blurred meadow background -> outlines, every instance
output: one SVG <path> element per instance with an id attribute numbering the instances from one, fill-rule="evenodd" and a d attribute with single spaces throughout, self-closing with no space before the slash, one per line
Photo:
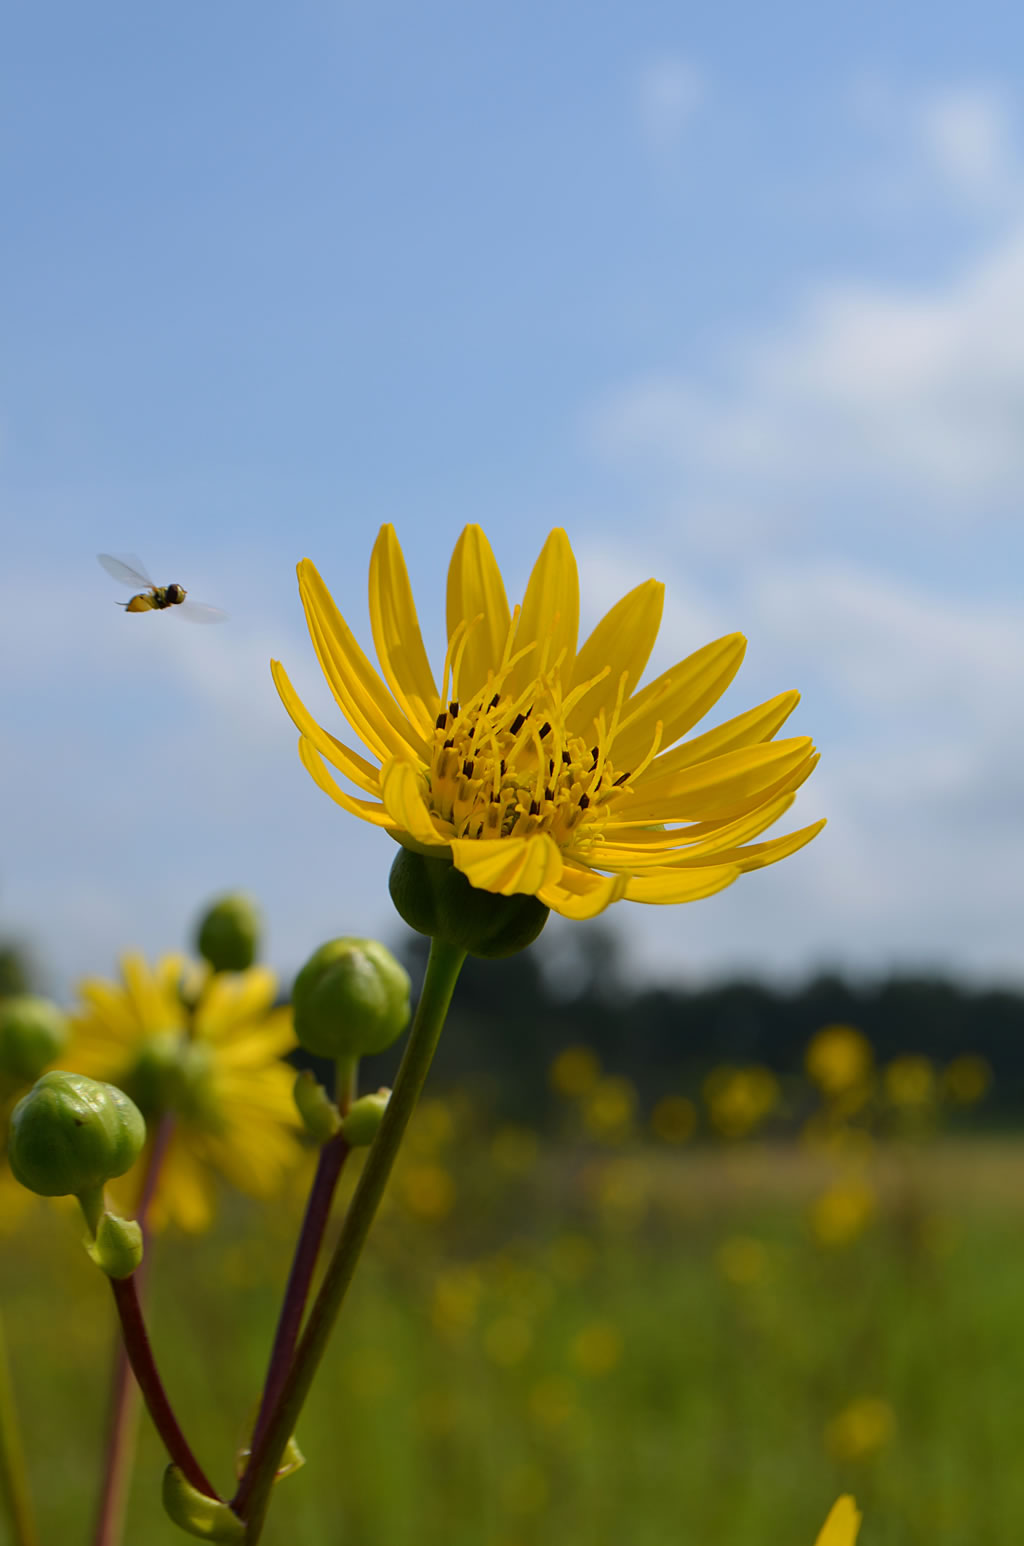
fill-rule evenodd
<path id="1" fill-rule="evenodd" d="M 795 685 L 804 693 L 792 733 L 814 735 L 824 755 L 796 810 L 830 824 L 807 851 L 688 908 L 619 907 L 594 924 L 550 927 L 526 957 L 465 974 L 428 1096 L 299 1439 L 311 1463 L 278 1496 L 267 1541 L 434 1546 L 740 1546 L 809 1541 L 841 1488 L 866 1508 L 863 1546 L 1002 1546 L 1024 1527 L 1019 1392 L 1024 1374 L 1024 929 L 1024 607 L 1024 18 L 1004 5 L 813 6 L 519 5 L 301 0 L 287 8 L 44 4 L 4 17 L 0 181 L 5 214 L 0 409 L 2 803 L 0 991 L 29 985 L 71 1006 L 82 975 L 114 976 L 120 952 L 178 950 L 206 900 L 236 886 L 260 898 L 281 995 L 312 948 L 338 933 L 375 934 L 421 965 L 387 898 L 389 840 L 332 807 L 304 773 L 267 667 L 276 656 L 325 726 L 339 726 L 302 623 L 293 564 L 310 556 L 364 644 L 368 555 L 381 522 L 396 525 L 433 658 L 442 659 L 444 571 L 459 530 L 479 521 L 516 596 L 550 527 L 566 527 L 580 563 L 584 628 L 649 575 L 666 581 L 666 612 L 652 671 L 734 628 L 749 635 L 749 656 L 714 721 Z M 86 1540 L 112 1331 L 105 1292 L 59 1209 L 15 1208 L 2 1191 L 0 1282 L 46 1540 Z M 301 1162 L 273 1207 L 223 1195 L 215 1231 L 159 1239 L 153 1333 L 202 1454 L 229 1456 L 255 1395 L 309 1170 Z M 121 612 L 98 551 L 139 553 L 154 576 L 230 613 L 218 630 Z M 178 1540 L 158 1509 L 159 1446 L 144 1426 L 127 1540 Z"/>

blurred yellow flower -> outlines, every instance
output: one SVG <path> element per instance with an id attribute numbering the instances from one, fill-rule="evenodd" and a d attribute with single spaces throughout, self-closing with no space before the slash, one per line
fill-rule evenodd
<path id="1" fill-rule="evenodd" d="M 425 1220 L 435 1222 L 445 1218 L 451 1212 L 455 1202 L 455 1183 L 451 1173 L 439 1164 L 430 1162 L 415 1162 L 401 1169 L 397 1178 L 397 1186 L 401 1199 L 408 1211 Z"/>
<path id="2" fill-rule="evenodd" d="M 621 1076 L 602 1077 L 585 1098 L 582 1109 L 582 1115 L 585 1128 L 592 1137 L 603 1141 L 618 1142 L 627 1137 L 631 1129 L 638 1099 L 636 1089 L 629 1080 Z"/>
<path id="3" fill-rule="evenodd" d="M 905 1055 L 890 1062 L 884 1069 L 884 1086 L 887 1099 L 892 1105 L 900 1107 L 927 1107 L 934 1100 L 936 1091 L 936 1070 L 931 1061 L 923 1055 Z"/>
<path id="4" fill-rule="evenodd" d="M 341 713 L 372 756 L 370 761 L 324 730 L 303 705 L 278 661 L 271 665 L 278 691 L 300 734 L 300 757 L 313 778 L 342 808 L 380 827 L 413 852 L 450 859 L 475 888 L 504 895 L 525 894 L 569 918 L 591 918 L 621 898 L 660 905 L 704 898 L 729 885 L 740 873 L 781 860 L 812 839 L 823 822 L 763 843 L 751 843 L 782 816 L 818 759 L 808 736 L 772 741 L 799 699 L 786 692 L 692 740 L 680 742 L 724 693 L 740 665 L 746 641 L 737 633 L 705 646 L 643 688 L 638 687 L 660 626 L 664 587 L 649 579 L 621 598 L 580 647 L 577 565 L 564 530 L 551 532 L 534 567 L 522 604 L 511 611 L 497 564 L 481 528 L 466 526 L 450 560 L 447 597 L 448 645 L 439 690 L 424 648 L 404 559 L 392 526 L 382 527 L 370 560 L 370 620 L 382 677 L 361 650 L 311 561 L 298 564 L 300 592 L 314 649 Z M 358 798 L 337 783 L 334 772 L 370 798 Z"/>
<path id="5" fill-rule="evenodd" d="M 537 1134 L 531 1129 L 513 1124 L 505 1124 L 496 1131 L 491 1141 L 490 1149 L 492 1162 L 498 1170 L 510 1175 L 526 1175 L 536 1165 L 540 1152 L 540 1142 Z"/>
<path id="6" fill-rule="evenodd" d="M 805 1066 L 810 1077 L 827 1096 L 836 1096 L 864 1083 L 870 1073 L 873 1059 L 872 1047 L 865 1036 L 851 1025 L 833 1024 L 824 1027 L 810 1040 L 805 1055 Z"/>
<path id="7" fill-rule="evenodd" d="M 764 1277 L 768 1266 L 768 1254 L 763 1242 L 753 1237 L 745 1236 L 734 1236 L 722 1241 L 716 1253 L 716 1260 L 720 1271 L 727 1280 L 739 1286 L 746 1286 Z"/>
<path id="8" fill-rule="evenodd" d="M 572 1361 L 580 1372 L 595 1377 L 607 1374 L 619 1363 L 623 1352 L 623 1340 L 620 1332 L 612 1323 L 604 1320 L 595 1320 L 581 1329 L 573 1339 L 570 1349 Z"/>
<path id="9" fill-rule="evenodd" d="M 864 1179 L 853 1177 L 836 1182 L 816 1199 L 811 1209 L 811 1227 L 818 1241 L 826 1245 L 845 1245 L 862 1233 L 874 1215 L 877 1203 L 875 1191 Z"/>
<path id="10" fill-rule="evenodd" d="M 853 1498 L 849 1495 L 843 1495 L 837 1501 L 831 1510 L 822 1529 L 817 1538 L 814 1546 L 853 1546 L 857 1539 L 862 1516 L 857 1509 Z"/>
<path id="11" fill-rule="evenodd" d="M 157 1227 L 169 1220 L 190 1231 L 206 1229 L 212 1218 L 216 1172 L 240 1190 L 259 1196 L 270 1195 L 301 1154 L 292 1091 L 294 1071 L 282 1058 L 295 1044 L 289 1008 L 273 1008 L 277 979 L 267 968 L 255 967 L 238 974 L 211 974 L 176 955 L 165 956 L 152 968 L 135 953 L 122 957 L 120 982 L 89 978 L 79 985 L 80 1006 L 71 1015 L 72 1039 L 62 1061 L 68 1069 L 117 1084 L 137 1102 L 150 1125 L 151 1141 L 161 1116 L 173 1119 L 173 1129 L 161 1169 L 151 1217 Z M 139 1166 L 111 1188 L 130 1209 L 137 1201 Z"/>
<path id="12" fill-rule="evenodd" d="M 584 1046 L 571 1046 L 562 1050 L 555 1058 L 550 1067 L 548 1076 L 551 1087 L 558 1093 L 570 1098 L 583 1096 L 592 1090 L 600 1078 L 601 1068 L 599 1060 L 591 1048 Z"/>
<path id="13" fill-rule="evenodd" d="M 985 1096 L 992 1082 L 992 1069 L 987 1060 L 980 1056 L 967 1054 L 954 1059 L 943 1072 L 943 1088 L 948 1097 L 959 1105 L 975 1104 Z"/>
<path id="14" fill-rule="evenodd" d="M 725 1138 L 741 1138 L 752 1132 L 775 1107 L 779 1098 L 778 1082 L 770 1070 L 756 1065 L 740 1068 L 723 1065 L 711 1071 L 704 1082 L 703 1092 L 712 1124 Z"/>
<path id="15" fill-rule="evenodd" d="M 838 1461 L 859 1460 L 873 1453 L 889 1441 L 895 1431 L 895 1416 L 889 1404 L 880 1398 L 862 1397 L 851 1402 L 826 1424 L 824 1439 L 826 1450 L 832 1458 Z"/>

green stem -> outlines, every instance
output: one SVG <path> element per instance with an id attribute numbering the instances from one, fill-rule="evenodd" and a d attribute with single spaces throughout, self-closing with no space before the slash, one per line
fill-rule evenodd
<path id="1" fill-rule="evenodd" d="M 13 1383 L 8 1359 L 2 1319 L 0 1319 L 0 1489 L 6 1501 L 13 1532 L 12 1538 L 13 1546 L 40 1546 L 31 1500 L 24 1454 L 14 1397 Z"/>
<path id="2" fill-rule="evenodd" d="M 466 952 L 456 947 L 433 939 L 421 995 L 405 1053 L 377 1137 L 372 1143 L 337 1244 L 295 1354 L 291 1369 L 261 1443 L 252 1453 L 245 1518 L 247 1546 L 259 1542 L 276 1473 L 318 1368 L 386 1186 L 398 1149 L 428 1072 Z"/>

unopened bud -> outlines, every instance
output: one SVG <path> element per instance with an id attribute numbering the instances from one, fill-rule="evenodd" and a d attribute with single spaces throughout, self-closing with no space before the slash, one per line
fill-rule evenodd
<path id="1" fill-rule="evenodd" d="M 65 1015 L 50 1000 L 34 995 L 19 995 L 0 1002 L 0 1075 L 6 1075 L 19 1084 L 31 1084 L 60 1053 L 67 1039 L 68 1032 Z"/>
<path id="2" fill-rule="evenodd" d="M 88 1253 L 92 1259 L 109 1277 L 119 1279 L 129 1277 L 140 1265 L 143 1255 L 143 1238 L 140 1225 L 135 1220 L 126 1220 L 112 1213 L 105 1212 L 100 1215 L 94 1238 L 87 1245 Z"/>
<path id="3" fill-rule="evenodd" d="M 337 1059 L 349 1059 L 384 1051 L 404 1032 L 410 1017 L 410 980 L 407 972 L 384 946 L 373 940 L 341 938 L 322 945 L 299 972 L 293 988 L 294 1031 L 301 1045 L 312 1053 Z"/>
<path id="4" fill-rule="evenodd" d="M 75 1195 L 100 1191 L 105 1183 L 127 1171 L 139 1155 L 146 1137 L 145 1123 L 135 1104 L 117 1087 L 57 1069 L 43 1076 L 15 1107 L 11 1119 L 9 1154 L 11 1169 L 18 1181 L 32 1191 L 44 1196 Z"/>
<path id="5" fill-rule="evenodd" d="M 246 1525 L 227 1504 L 200 1492 L 188 1482 L 183 1473 L 176 1465 L 169 1465 L 165 1471 L 163 1480 L 162 1499 L 165 1510 L 172 1521 L 185 1532 L 208 1541 L 224 1543 L 238 1543 L 245 1540 Z"/>
<path id="6" fill-rule="evenodd" d="M 197 938 L 199 952 L 215 972 L 248 970 L 258 956 L 261 934 L 261 919 L 259 909 L 253 900 L 243 894 L 233 893 L 223 897 L 211 905 L 200 921 Z"/>

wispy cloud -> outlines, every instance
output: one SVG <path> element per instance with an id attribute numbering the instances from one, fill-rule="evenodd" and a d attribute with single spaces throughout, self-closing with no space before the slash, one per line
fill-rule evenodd
<path id="1" fill-rule="evenodd" d="M 691 61 L 680 55 L 666 54 L 650 62 L 640 71 L 636 82 L 635 97 L 639 126 L 645 142 L 652 151 L 662 154 L 672 151 L 680 144 L 686 129 L 705 99 L 706 90 L 703 77 Z"/>

